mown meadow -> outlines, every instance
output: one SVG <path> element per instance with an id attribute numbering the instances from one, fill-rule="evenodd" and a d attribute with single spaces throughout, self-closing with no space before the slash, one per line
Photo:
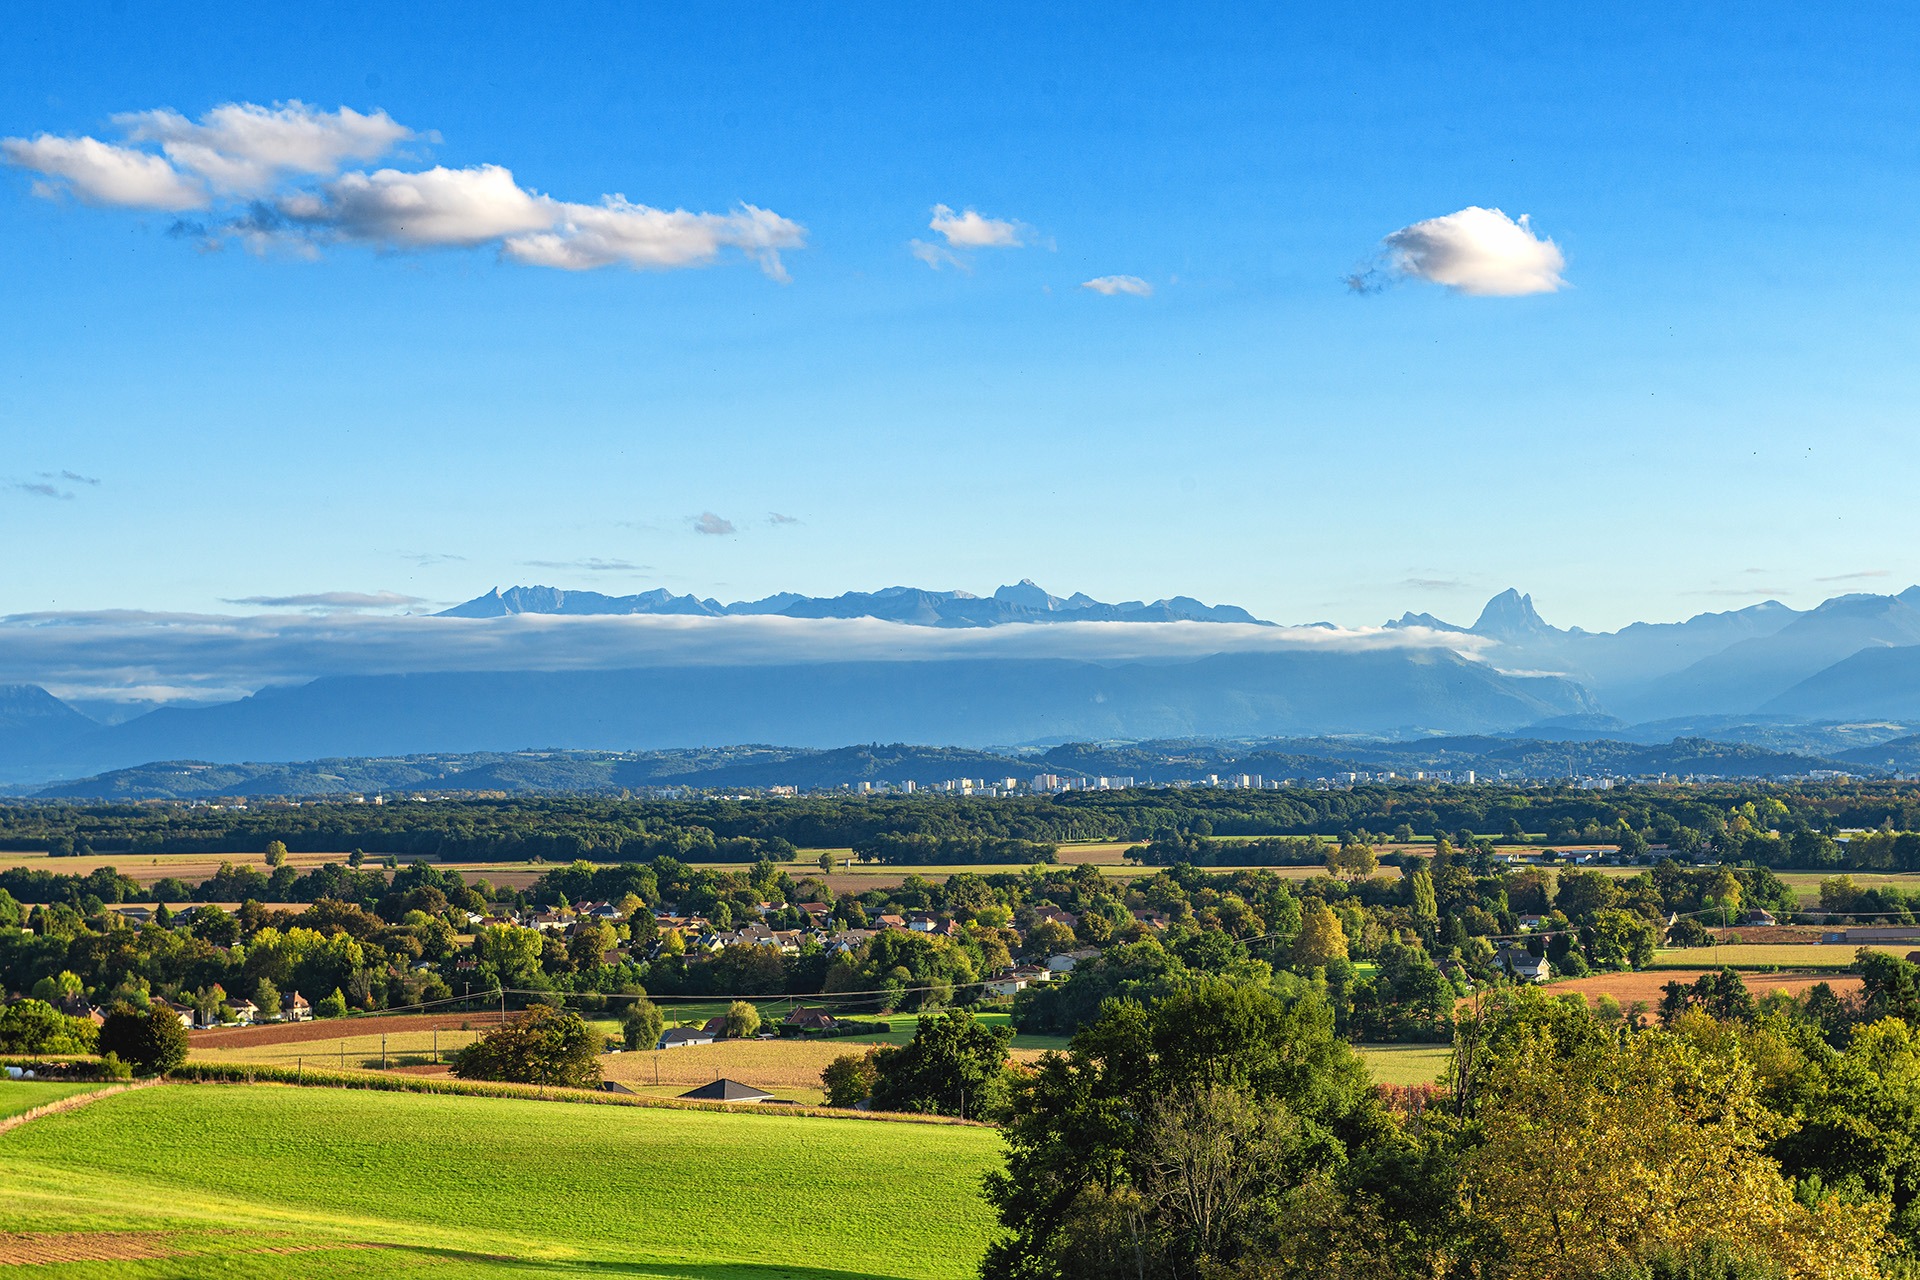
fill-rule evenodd
<path id="1" fill-rule="evenodd" d="M 714 1280 L 871 1276 L 958 1277 L 972 1275 L 993 1226 L 977 1188 L 1001 1150 L 992 1129 L 779 1115 L 576 1106 L 558 1103 L 266 1086 L 177 1085 L 113 1096 L 0 1134 L 0 1221 L 15 1233 L 110 1233 L 122 1260 L 71 1261 L 46 1273 L 64 1276 L 223 1274 L 254 1276 L 386 1276 L 429 1267 L 435 1276 L 598 1275 Z"/>

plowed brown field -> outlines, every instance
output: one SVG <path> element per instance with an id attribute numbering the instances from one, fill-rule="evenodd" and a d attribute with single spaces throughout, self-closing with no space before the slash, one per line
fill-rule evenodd
<path id="1" fill-rule="evenodd" d="M 236 1049 L 380 1035 L 468 1029 L 481 1030 L 501 1024 L 499 1011 L 433 1015 L 401 1015 L 341 1020 L 332 1019 L 196 1031 L 189 1036 L 192 1049 Z"/>

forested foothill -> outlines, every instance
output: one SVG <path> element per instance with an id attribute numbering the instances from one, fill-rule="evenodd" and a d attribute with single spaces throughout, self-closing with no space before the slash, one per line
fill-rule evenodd
<path id="1" fill-rule="evenodd" d="M 1368 830 L 1385 839 L 1429 839 L 1439 833 L 1553 844 L 1621 842 L 1635 852 L 1651 847 L 1776 867 L 1920 869 L 1920 840 L 1853 850 L 1833 838 L 1850 830 L 1920 831 L 1920 788 L 1894 782 L 1811 782 L 1800 784 L 1635 785 L 1596 790 L 1560 785 L 1369 784 L 1327 789 L 1141 788 L 1028 797 L 810 795 L 798 797 L 641 800 L 560 796 L 449 800 L 257 802 L 244 806 L 22 802 L 0 805 L 0 851 L 147 856 L 177 852 L 256 853 L 275 839 L 292 851 L 436 858 L 443 860 L 645 861 L 663 855 L 691 862 L 790 860 L 800 848 L 862 848 L 877 860 L 937 864 L 1045 861 L 1045 845 L 1088 840 L 1169 841 L 1213 837 L 1340 835 Z"/>

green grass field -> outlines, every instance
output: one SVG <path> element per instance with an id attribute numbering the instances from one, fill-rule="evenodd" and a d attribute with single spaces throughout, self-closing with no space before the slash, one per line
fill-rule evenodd
<path id="1" fill-rule="evenodd" d="M 96 1083 L 63 1083 L 32 1081 L 15 1081 L 0 1079 L 0 1120 L 21 1114 L 34 1108 L 71 1096 L 96 1090 L 105 1087 Z"/>
<path id="2" fill-rule="evenodd" d="M 1413 1044 L 1409 1045 L 1362 1044 L 1353 1046 L 1379 1084 L 1405 1085 L 1434 1083 L 1446 1069 L 1451 1051 L 1448 1045 Z"/>
<path id="3" fill-rule="evenodd" d="M 1000 1158 L 998 1134 L 979 1128 L 278 1087 L 181 1085 L 117 1095 L 0 1134 L 0 1219 L 12 1233 L 96 1233 L 88 1248 L 125 1248 L 120 1261 L 69 1262 L 43 1273 L 60 1276 L 399 1276 L 423 1269 L 444 1277 L 535 1275 L 669 1277 L 675 1280 L 839 1280 L 852 1277 L 964 1277 L 972 1274 L 993 1226 L 978 1181 Z M 137 1260 L 156 1246 L 176 1256 Z"/>
<path id="4" fill-rule="evenodd" d="M 1657 952 L 1650 968 L 1656 969 L 1778 966 L 1782 969 L 1841 969 L 1853 964 L 1857 948 L 1839 945 L 1739 943 L 1709 947 L 1668 949 Z M 1903 955 L 1914 947 L 1907 946 L 1873 948 Z"/>

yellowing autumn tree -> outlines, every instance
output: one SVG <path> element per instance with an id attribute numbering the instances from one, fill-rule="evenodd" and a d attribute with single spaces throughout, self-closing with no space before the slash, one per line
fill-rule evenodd
<path id="1" fill-rule="evenodd" d="M 1879 1275 L 1874 1261 L 1884 1242 L 1889 1212 L 1883 1202 L 1847 1205 L 1830 1196 L 1808 1209 L 1763 1150 L 1779 1123 L 1758 1101 L 1753 1069 L 1735 1044 L 1711 1054 L 1681 1034 L 1646 1031 L 1619 1042 L 1591 1036 L 1572 1043 L 1539 1024 L 1519 1027 L 1489 1067 L 1480 1091 L 1476 1118 L 1482 1141 L 1467 1158 L 1462 1191 L 1468 1211 L 1501 1238 L 1532 1280 L 1591 1280 L 1626 1265 L 1714 1244 L 1763 1257 L 1788 1280 L 1862 1280 Z"/>
<path id="2" fill-rule="evenodd" d="M 1335 959 L 1346 959 L 1348 955 L 1348 940 L 1339 919 L 1324 902 L 1316 902 L 1303 911 L 1301 930 L 1294 944 L 1293 961 L 1296 968 L 1309 969 L 1322 967 Z"/>

